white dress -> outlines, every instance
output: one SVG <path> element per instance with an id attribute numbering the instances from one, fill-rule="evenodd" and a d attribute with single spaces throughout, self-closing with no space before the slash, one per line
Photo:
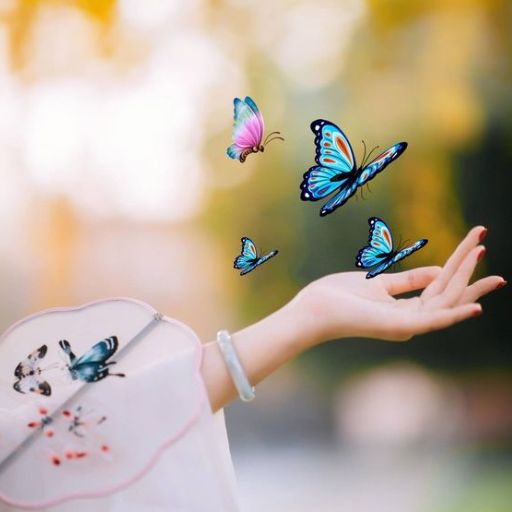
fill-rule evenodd
<path id="1" fill-rule="evenodd" d="M 161 316 L 148 305 L 131 299 L 107 299 L 76 308 L 48 310 L 25 319 L 9 328 L 0 340 L 0 512 L 15 511 L 23 509 L 63 512 L 172 512 L 233 512 L 238 510 L 234 475 L 222 413 L 212 414 L 200 372 L 202 346 L 195 334 L 186 326 L 175 320 Z"/>

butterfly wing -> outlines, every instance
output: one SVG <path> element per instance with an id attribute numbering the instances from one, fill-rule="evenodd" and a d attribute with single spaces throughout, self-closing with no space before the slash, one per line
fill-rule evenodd
<path id="1" fill-rule="evenodd" d="M 369 243 L 370 246 L 382 251 L 387 254 L 393 253 L 393 241 L 390 229 L 387 225 L 383 220 L 376 217 L 372 217 L 368 219 L 368 221 L 370 226 Z"/>
<path id="2" fill-rule="evenodd" d="M 417 241 L 413 244 L 397 252 L 397 253 L 393 258 L 393 264 L 398 262 L 402 260 L 407 257 L 414 252 L 420 249 L 428 243 L 428 239 L 422 239 Z"/>
<path id="3" fill-rule="evenodd" d="M 68 364 L 72 365 L 76 359 L 76 357 L 71 348 L 71 347 L 70 343 L 66 340 L 60 340 L 59 343 L 60 348 L 61 348 L 65 355 L 68 359 Z"/>
<path id="4" fill-rule="evenodd" d="M 385 169 L 389 164 L 400 156 L 404 152 L 408 145 L 406 142 L 401 142 L 392 146 L 382 153 L 362 169 L 357 179 L 357 185 L 363 185 L 370 180 L 374 178 L 377 174 Z"/>
<path id="5" fill-rule="evenodd" d="M 14 375 L 19 379 L 23 378 L 29 375 L 35 371 L 39 370 L 39 364 L 40 360 L 44 358 L 47 352 L 47 345 L 42 345 L 42 346 L 30 353 L 25 360 L 21 361 L 16 367 L 14 371 Z"/>
<path id="6" fill-rule="evenodd" d="M 358 186 L 355 180 L 352 179 L 347 181 L 345 185 L 343 185 L 339 192 L 334 195 L 320 210 L 320 216 L 324 216 L 332 212 L 336 209 L 343 205 L 355 192 Z"/>
<path id="7" fill-rule="evenodd" d="M 349 180 L 349 176 L 339 179 L 340 174 L 337 170 L 321 166 L 312 166 L 303 176 L 303 180 L 300 186 L 301 190 L 301 200 L 317 201 L 324 198 L 329 195 Z"/>
<path id="8" fill-rule="evenodd" d="M 246 269 L 241 272 L 241 275 L 244 275 L 251 271 L 255 268 L 264 263 L 273 257 L 278 254 L 278 250 L 273 250 L 267 254 L 257 259 L 257 260 L 251 267 Z"/>
<path id="9" fill-rule="evenodd" d="M 103 364 L 118 350 L 118 340 L 116 336 L 111 336 L 97 343 L 83 355 L 76 359 L 73 364 L 73 367 L 76 367 L 91 363 L 98 363 Z"/>
<path id="10" fill-rule="evenodd" d="M 103 363 L 99 362 L 83 362 L 85 363 L 76 364 L 71 370 L 74 379 L 78 379 L 85 382 L 95 382 L 101 380 L 109 375 L 109 366 Z"/>
<path id="11" fill-rule="evenodd" d="M 262 140 L 264 131 L 264 124 L 263 117 L 261 113 L 253 100 L 247 96 L 244 101 L 238 98 L 234 98 L 234 121 L 232 135 L 233 144 L 227 148 L 227 153 L 230 158 L 235 159 L 239 159 L 243 151 L 247 149 L 259 146 Z"/>
<path id="12" fill-rule="evenodd" d="M 235 160 L 239 160 L 241 155 L 245 148 L 241 147 L 236 144 L 231 144 L 227 149 L 227 154 L 230 158 Z"/>
<path id="13" fill-rule="evenodd" d="M 38 379 L 35 375 L 29 375 L 31 376 L 24 377 L 16 381 L 13 385 L 13 389 L 20 393 L 24 394 L 29 393 L 34 393 L 39 394 L 45 396 L 51 396 L 51 387 L 47 381 L 42 381 Z"/>
<path id="14" fill-rule="evenodd" d="M 250 265 L 254 264 L 258 259 L 256 247 L 254 243 L 250 238 L 246 237 L 242 237 L 241 240 L 242 245 L 241 254 L 235 259 L 234 264 L 234 268 L 239 269 L 243 269 Z"/>
<path id="15" fill-rule="evenodd" d="M 366 275 L 366 279 L 369 279 L 375 277 L 380 274 L 382 273 L 394 264 L 393 259 L 391 258 L 387 258 L 387 259 L 374 268 L 369 271 Z"/>
<path id="16" fill-rule="evenodd" d="M 320 119 L 311 122 L 311 129 L 315 135 L 314 143 L 316 147 L 315 161 L 317 165 L 310 168 L 304 175 L 300 186 L 302 200 L 316 201 L 326 197 L 339 188 L 338 194 L 321 209 L 320 216 L 326 215 L 345 203 L 348 198 L 354 193 L 357 187 L 354 183 L 353 177 L 356 167 L 355 157 L 352 148 L 348 139 L 341 129 L 333 123 Z"/>
<path id="17" fill-rule="evenodd" d="M 314 141 L 316 148 L 315 162 L 321 166 L 333 169 L 339 173 L 349 173 L 356 169 L 356 162 L 353 150 L 348 139 L 342 130 L 335 124 L 327 120 L 317 119 L 311 123 L 311 129 L 315 135 Z"/>

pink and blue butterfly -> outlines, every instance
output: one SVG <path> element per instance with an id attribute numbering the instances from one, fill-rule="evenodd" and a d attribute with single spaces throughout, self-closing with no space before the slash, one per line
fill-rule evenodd
<path id="1" fill-rule="evenodd" d="M 248 95 L 244 100 L 237 98 L 234 99 L 234 120 L 232 136 L 233 144 L 227 148 L 227 155 L 234 160 L 239 160 L 242 164 L 250 153 L 263 152 L 267 144 L 274 140 L 284 140 L 279 131 L 270 132 L 262 143 L 264 131 L 264 122 L 263 117 L 256 104 Z"/>
<path id="2" fill-rule="evenodd" d="M 273 257 L 278 254 L 278 250 L 274 250 L 263 256 L 259 256 L 254 242 L 249 237 L 241 237 L 242 246 L 241 253 L 234 261 L 234 268 L 240 270 L 241 270 L 240 275 L 244 275 L 250 272 Z"/>
<path id="3" fill-rule="evenodd" d="M 315 135 L 316 154 L 315 159 L 316 165 L 310 168 L 303 176 L 303 180 L 300 186 L 301 190 L 301 199 L 305 201 L 318 201 L 336 192 L 334 196 L 320 209 L 320 215 L 325 216 L 341 206 L 356 192 L 357 188 L 366 184 L 404 152 L 407 147 L 407 142 L 400 142 L 393 145 L 369 163 L 367 161 L 375 148 L 366 156 L 366 146 L 362 164 L 358 168 L 352 147 L 347 137 L 339 127 L 327 120 L 317 119 L 311 123 L 311 129 Z"/>
<path id="4" fill-rule="evenodd" d="M 368 219 L 370 230 L 368 245 L 361 249 L 356 258 L 356 266 L 362 268 L 367 269 L 372 268 L 366 275 L 367 279 L 372 278 L 380 274 L 396 263 L 402 260 L 414 252 L 420 249 L 427 244 L 428 240 L 424 239 L 419 240 L 411 245 L 399 250 L 394 249 L 393 241 L 390 229 L 384 221 L 376 217 L 372 217 Z"/>

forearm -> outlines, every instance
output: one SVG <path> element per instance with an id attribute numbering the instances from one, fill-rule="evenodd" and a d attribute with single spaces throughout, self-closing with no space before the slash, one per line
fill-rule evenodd
<path id="1" fill-rule="evenodd" d="M 296 298 L 279 310 L 250 326 L 232 334 L 232 341 L 251 384 L 255 386 L 270 374 L 284 364 L 297 356 L 314 343 L 312 332 L 307 326 L 306 310 L 300 299 Z M 201 371 L 208 393 L 212 410 L 216 411 L 224 406 L 237 397 L 237 393 L 217 342 L 206 343 L 204 350 L 202 367 Z"/>
<path id="2" fill-rule="evenodd" d="M 468 285 L 472 272 L 485 251 L 479 244 L 485 235 L 485 227 L 476 227 L 470 231 L 451 256 L 444 267 L 426 267 L 367 279 L 364 272 L 348 272 L 329 275 L 310 283 L 289 303 L 268 317 L 232 335 L 234 345 L 251 384 L 256 385 L 276 369 L 308 348 L 327 340 L 348 337 L 368 337 L 390 341 L 405 341 L 416 335 L 442 329 L 482 313 L 482 308 L 476 301 L 482 296 L 507 284 L 501 276 L 490 276 Z M 217 343 L 213 342 L 204 346 L 202 373 L 213 411 L 217 410 L 236 398 L 237 393 Z M 394 296 L 423 289 L 419 297 L 396 300 Z"/>

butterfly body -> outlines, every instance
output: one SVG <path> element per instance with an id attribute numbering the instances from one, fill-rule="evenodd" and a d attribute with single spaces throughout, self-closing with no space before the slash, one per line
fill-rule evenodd
<path id="1" fill-rule="evenodd" d="M 264 146 L 262 145 L 258 145 L 260 146 L 256 146 L 249 148 L 247 148 L 242 151 L 239 156 L 239 162 L 244 163 L 248 155 L 259 152 L 264 152 Z"/>
<path id="2" fill-rule="evenodd" d="M 244 275 L 250 272 L 279 253 L 276 249 L 263 256 L 259 256 L 254 242 L 248 237 L 241 237 L 242 247 L 241 254 L 235 258 L 234 265 L 235 269 L 241 270 L 240 275 Z"/>
<path id="3" fill-rule="evenodd" d="M 420 249 L 429 241 L 425 239 L 418 240 L 413 244 L 402 249 L 395 250 L 390 229 L 384 221 L 376 217 L 372 217 L 368 220 L 370 227 L 370 232 L 368 244 L 360 250 L 356 258 L 356 266 L 360 268 L 370 269 L 366 276 L 367 279 L 375 277 L 414 252 Z"/>
<path id="4" fill-rule="evenodd" d="M 68 358 L 68 363 L 67 367 L 72 379 L 87 382 L 95 382 L 103 379 L 110 375 L 115 376 L 124 377 L 125 375 L 121 373 L 112 373 L 109 368 L 116 363 L 112 361 L 108 362 L 108 359 L 114 355 L 118 347 L 118 340 L 116 336 L 112 336 L 97 343 L 83 355 L 78 357 L 72 352 L 70 343 L 66 340 L 59 341 L 59 345 Z"/>
<path id="5" fill-rule="evenodd" d="M 39 378 L 45 369 L 40 367 L 40 361 L 46 356 L 48 348 L 47 345 L 43 345 L 27 356 L 27 358 L 19 363 L 14 370 L 14 376 L 18 379 L 14 382 L 13 387 L 16 391 L 23 394 L 32 392 L 46 396 L 51 396 L 51 387 L 48 382 Z"/>
<path id="6" fill-rule="evenodd" d="M 356 192 L 357 188 L 366 184 L 393 161 L 401 155 L 407 147 L 407 142 L 400 142 L 392 146 L 382 153 L 368 164 L 363 160 L 361 166 L 357 165 L 353 150 L 347 137 L 339 127 L 327 120 L 317 119 L 311 123 L 311 129 L 315 135 L 314 141 L 316 149 L 315 161 L 316 165 L 310 168 L 303 176 L 303 180 L 300 186 L 301 190 L 301 199 L 305 201 L 318 201 L 336 192 L 333 196 L 320 210 L 320 215 L 325 216 L 341 206 Z"/>
<path id="7" fill-rule="evenodd" d="M 232 136 L 233 143 L 227 149 L 227 155 L 233 159 L 238 160 L 242 163 L 246 161 L 247 156 L 253 153 L 264 152 L 265 145 L 272 141 L 277 139 L 284 140 L 282 137 L 278 136 L 280 132 L 270 132 L 263 141 L 264 127 L 264 122 L 263 117 L 256 104 L 253 99 L 247 96 L 244 100 L 237 98 L 234 99 L 234 120 Z"/>

